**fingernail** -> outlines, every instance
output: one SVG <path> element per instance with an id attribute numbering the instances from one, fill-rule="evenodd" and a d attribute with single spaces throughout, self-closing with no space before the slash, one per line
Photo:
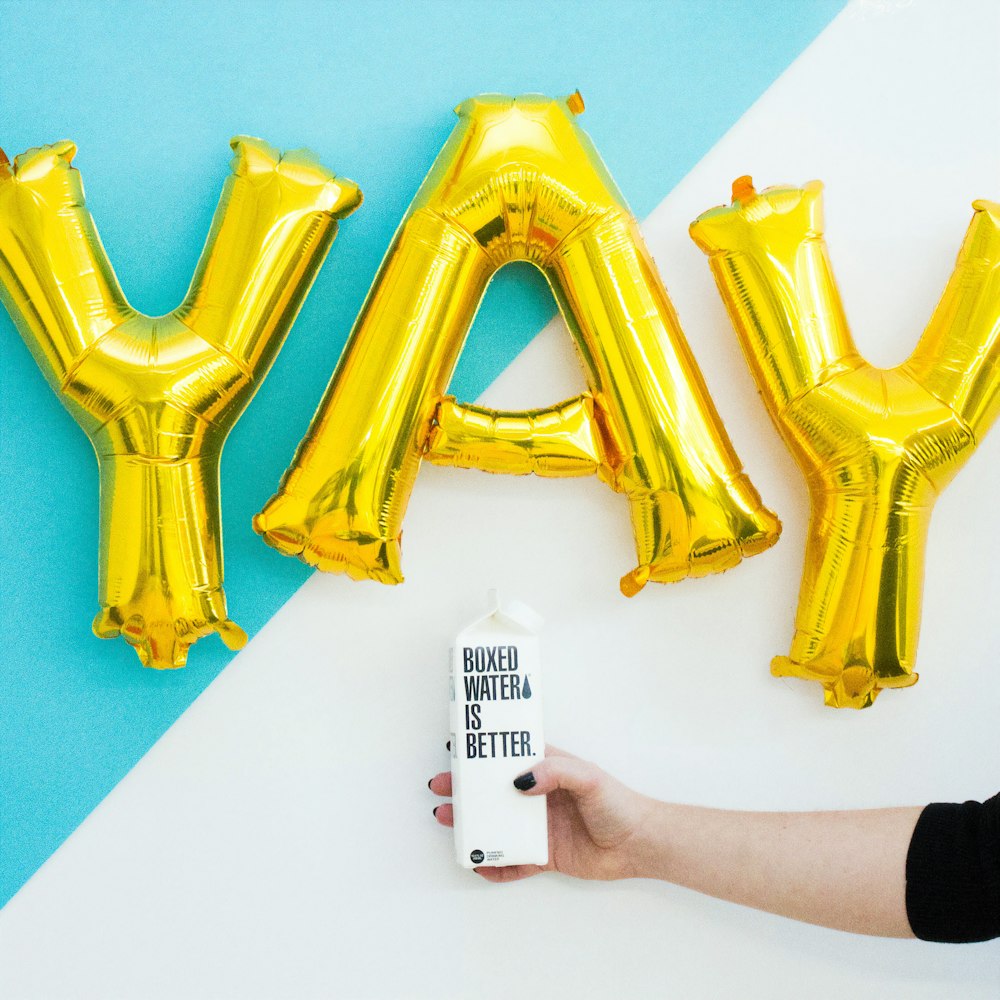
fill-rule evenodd
<path id="1" fill-rule="evenodd" d="M 441 806 L 436 806 L 432 811 L 432 815 L 436 817 L 437 812 L 440 807 Z"/>
<path id="2" fill-rule="evenodd" d="M 428 789 L 431 789 L 433 778 L 429 779 L 428 780 L 427 785 Z"/>
<path id="3" fill-rule="evenodd" d="M 525 791 L 534 787 L 537 783 L 533 772 L 529 771 L 514 779 L 513 784 L 515 788 L 521 791 Z"/>
<path id="4" fill-rule="evenodd" d="M 451 742 L 449 739 L 446 744 L 446 749 L 450 751 L 451 749 Z"/>

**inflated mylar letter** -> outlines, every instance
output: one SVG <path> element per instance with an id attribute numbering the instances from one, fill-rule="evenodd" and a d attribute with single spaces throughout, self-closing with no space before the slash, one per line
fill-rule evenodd
<path id="1" fill-rule="evenodd" d="M 283 156 L 260 140 L 242 137 L 231 141 L 235 155 L 201 260 L 184 303 L 170 314 L 154 318 L 138 314 L 125 300 L 86 207 L 80 175 L 70 164 L 76 147 L 68 141 L 26 152 L 11 164 L 0 152 L 0 295 L 50 385 L 91 439 L 99 460 L 101 505 L 99 595 L 101 608 L 92 625 L 102 639 L 123 635 L 147 666 L 183 667 L 190 644 L 216 630 L 231 649 L 244 645 L 246 634 L 228 618 L 223 588 L 218 472 L 223 441 L 268 370 L 336 233 L 336 221 L 359 205 L 361 194 L 351 182 L 337 179 L 304 150 Z"/>
<path id="2" fill-rule="evenodd" d="M 649 580 L 665 582 L 724 570 L 773 544 L 780 529 L 740 467 L 633 217 L 585 133 L 573 121 L 584 106 L 578 93 L 565 100 L 488 95 L 468 100 L 456 109 L 460 121 L 421 187 L 395 236 L 315 418 L 276 494 L 254 522 L 267 542 L 320 568 L 388 583 L 401 582 L 399 541 L 402 520 L 421 460 L 492 471 L 560 476 L 597 474 L 628 497 L 639 565 L 624 577 L 621 590 L 631 596 Z M 515 260 L 530 261 L 546 275 L 583 358 L 590 391 L 548 410 L 497 412 L 457 403 L 443 395 L 487 284 L 501 266 Z"/>
<path id="3" fill-rule="evenodd" d="M 692 237 L 710 257 L 712 269 L 769 412 L 806 477 L 811 494 L 812 513 L 791 655 L 773 659 L 772 673 L 820 681 L 828 706 L 861 708 L 870 706 L 882 688 L 911 686 L 919 626 L 925 540 L 934 501 L 975 448 L 1000 410 L 1000 205 L 979 200 L 952 277 L 927 328 L 910 358 L 894 369 L 877 369 L 859 356 L 848 330 L 823 237 L 820 183 L 755 192 L 749 178 L 740 178 L 733 187 L 733 205 L 705 212 L 691 227 Z"/>

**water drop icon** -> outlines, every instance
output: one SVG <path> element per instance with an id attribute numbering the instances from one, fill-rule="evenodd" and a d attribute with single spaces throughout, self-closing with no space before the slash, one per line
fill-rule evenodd
<path id="1" fill-rule="evenodd" d="M 527 676 L 525 676 L 521 690 L 521 695 L 522 699 L 527 699 L 531 697 L 532 693 L 529 680 Z"/>

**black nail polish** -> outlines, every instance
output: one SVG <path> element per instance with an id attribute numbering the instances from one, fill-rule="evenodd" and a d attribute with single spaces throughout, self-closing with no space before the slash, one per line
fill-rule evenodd
<path id="1" fill-rule="evenodd" d="M 536 786 L 536 779 L 533 773 L 530 771 L 514 779 L 513 784 L 515 788 L 521 791 L 526 791 Z"/>
<path id="2" fill-rule="evenodd" d="M 446 744 L 446 748 L 449 752 L 451 749 L 451 742 L 449 739 Z"/>
<path id="3" fill-rule="evenodd" d="M 432 779 L 428 779 L 427 785 L 428 789 L 431 789 L 433 778 Z"/>
<path id="4" fill-rule="evenodd" d="M 436 817 L 437 812 L 440 807 L 441 806 L 436 806 L 432 811 L 432 815 Z"/>

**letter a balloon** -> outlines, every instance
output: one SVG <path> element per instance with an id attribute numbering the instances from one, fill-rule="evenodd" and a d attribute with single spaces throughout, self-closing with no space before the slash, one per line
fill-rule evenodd
<path id="1" fill-rule="evenodd" d="M 774 543 L 780 529 L 740 466 L 634 219 L 590 141 L 574 120 L 584 107 L 579 93 L 567 98 L 480 96 L 458 106 L 459 123 L 420 188 L 390 247 L 315 418 L 277 492 L 254 523 L 269 544 L 322 569 L 387 583 L 401 582 L 400 543 L 403 516 L 421 461 L 499 472 L 563 476 L 597 474 L 628 499 L 638 563 L 620 582 L 629 597 L 650 581 L 669 582 L 727 569 Z M 513 260 L 529 261 L 546 275 L 579 349 L 590 390 L 576 398 L 543 410 L 504 413 L 458 403 L 443 395 L 488 282 L 499 268 Z"/>
<path id="2" fill-rule="evenodd" d="M 99 609 L 92 626 L 99 638 L 124 636 L 148 667 L 183 667 L 190 645 L 215 631 L 231 649 L 244 645 L 247 636 L 228 616 L 224 592 L 219 501 L 219 462 L 224 439 L 266 374 L 335 235 L 337 222 L 361 202 L 357 186 L 335 177 L 306 152 L 280 153 L 260 140 L 241 137 L 231 142 L 235 155 L 202 257 L 184 302 L 169 315 L 153 318 L 137 313 L 125 300 L 85 204 L 80 174 L 71 165 L 76 146 L 66 141 L 26 152 L 10 163 L 0 151 L 0 296 L 51 387 L 89 437 L 97 455 L 100 474 Z"/>

